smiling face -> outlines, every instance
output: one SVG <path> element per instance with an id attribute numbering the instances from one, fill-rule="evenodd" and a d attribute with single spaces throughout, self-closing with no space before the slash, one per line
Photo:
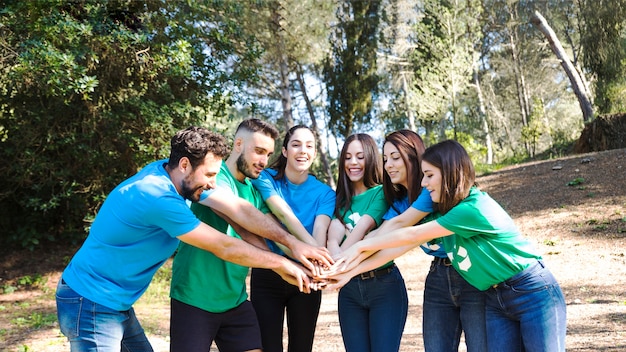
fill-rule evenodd
<path id="1" fill-rule="evenodd" d="M 256 132 L 252 133 L 242 133 L 241 137 L 236 140 L 236 148 L 240 153 L 236 161 L 237 171 L 242 175 L 249 178 L 254 179 L 258 178 L 261 172 L 267 165 L 268 161 L 274 150 L 274 141 L 271 137 L 260 132 Z M 239 180 L 242 181 L 243 177 Z"/>
<path id="2" fill-rule="evenodd" d="M 296 173 L 308 172 L 314 160 L 316 154 L 315 139 L 313 134 L 308 128 L 299 128 L 294 130 L 287 144 L 286 149 L 284 146 L 282 150 L 283 155 L 287 160 L 286 168 Z"/>
<path id="3" fill-rule="evenodd" d="M 425 161 L 422 161 L 422 168 L 424 175 L 421 183 L 422 187 L 426 188 L 430 193 L 431 198 L 434 203 L 440 203 L 441 199 L 442 183 L 442 174 L 440 169 Z"/>
<path id="4" fill-rule="evenodd" d="M 222 159 L 216 156 L 211 153 L 207 153 L 203 163 L 199 165 L 194 169 L 188 161 L 182 160 L 183 164 L 187 164 L 185 170 L 188 170 L 181 183 L 180 189 L 180 193 L 182 197 L 193 202 L 198 202 L 202 191 L 207 189 L 211 189 L 215 187 L 216 177 L 220 169 Z"/>
<path id="5" fill-rule="evenodd" d="M 358 140 L 354 140 L 349 144 L 345 154 L 344 164 L 344 168 L 346 175 L 351 182 L 356 183 L 363 183 L 363 181 L 365 170 L 365 155 L 362 143 Z"/>
<path id="6" fill-rule="evenodd" d="M 389 142 L 386 142 L 383 147 L 383 158 L 384 168 L 390 179 L 393 184 L 401 185 L 408 189 L 408 183 L 407 170 L 406 165 L 399 151 L 395 145 Z"/>

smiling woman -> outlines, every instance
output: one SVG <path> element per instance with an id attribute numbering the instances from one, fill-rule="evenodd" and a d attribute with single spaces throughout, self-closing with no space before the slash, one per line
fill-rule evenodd
<path id="1" fill-rule="evenodd" d="M 316 155 L 314 134 L 311 129 L 303 125 L 295 125 L 285 135 L 280 156 L 270 167 L 262 172 L 257 180 L 252 180 L 253 185 L 258 189 L 272 212 L 291 233 L 301 241 L 325 248 L 327 230 L 334 207 L 335 192 L 308 172 Z M 251 298 L 260 324 L 264 351 L 271 352 L 283 351 L 283 324 L 286 311 L 288 329 L 289 351 L 312 351 L 317 319 L 321 302 L 322 291 L 316 291 L 306 294 L 296 291 L 277 275 L 270 270 L 254 268 L 250 278 Z M 268 245 L 274 252 L 285 255 L 282 248 L 269 240 Z"/>
<path id="2" fill-rule="evenodd" d="M 346 352 L 398 352 L 408 311 L 408 297 L 403 277 L 394 262 L 390 261 L 372 270 L 353 277 L 340 291 L 338 297 L 338 315 Z M 389 207 L 381 183 L 383 179 L 382 160 L 375 141 L 367 134 L 354 134 L 347 138 L 341 152 L 338 164 L 342 167 L 338 178 L 337 199 L 334 219 L 329 230 L 328 248 L 334 256 L 341 256 L 342 252 L 359 242 L 381 223 Z"/>
<path id="3" fill-rule="evenodd" d="M 506 211 L 488 195 L 476 188 L 473 164 L 465 149 L 457 141 L 447 140 L 429 147 L 422 156 L 422 166 L 424 170 L 422 185 L 430 189 L 434 206 L 433 219 L 423 224 L 405 227 L 361 241 L 351 248 L 336 263 L 338 287 L 347 282 L 353 276 L 371 269 L 423 243 L 440 238 L 447 254 L 447 260 L 467 282 L 484 293 L 487 344 L 492 351 L 521 351 L 525 348 L 537 351 L 565 351 L 566 315 L 565 300 L 559 284 L 545 265 L 541 256 L 528 239 L 524 238 Z M 365 252 L 369 253 L 368 257 L 362 256 Z"/>

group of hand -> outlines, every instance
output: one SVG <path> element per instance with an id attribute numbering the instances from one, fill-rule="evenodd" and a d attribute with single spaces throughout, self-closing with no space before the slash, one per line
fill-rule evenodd
<path id="1" fill-rule="evenodd" d="M 333 290 L 338 290 L 348 282 L 357 273 L 353 271 L 360 261 L 357 258 L 357 252 L 353 253 L 342 253 L 337 258 L 333 258 L 325 247 L 317 247 L 306 245 L 299 251 L 293 251 L 294 257 L 299 260 L 302 265 L 293 264 L 301 270 L 298 276 L 293 273 L 281 273 L 281 276 L 287 281 L 299 287 L 301 292 L 309 293 L 313 290 L 320 290 L 324 289 Z"/>

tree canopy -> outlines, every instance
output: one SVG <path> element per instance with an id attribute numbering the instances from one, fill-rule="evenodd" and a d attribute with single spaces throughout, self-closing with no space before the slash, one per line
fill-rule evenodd
<path id="1" fill-rule="evenodd" d="M 447 137 L 462 141 L 477 161 L 497 162 L 507 159 L 562 152 L 560 148 L 576 139 L 583 127 L 582 113 L 566 73 L 542 33 L 529 22 L 535 10 L 543 14 L 571 64 L 577 70 L 597 112 L 606 114 L 624 111 L 626 21 L 624 1 L 406 0 L 260 0 L 256 1 L 76 0 L 7 1 L 0 10 L 0 153 L 5 161 L 0 168 L 4 181 L 0 184 L 1 242 L 32 247 L 44 239 L 81 241 L 105 196 L 118 183 L 149 162 L 169 155 L 169 139 L 175 131 L 195 123 L 229 135 L 239 120 L 252 114 L 274 122 L 283 131 L 295 122 L 310 125 L 317 131 L 321 164 L 315 165 L 332 184 L 333 161 L 342 140 L 353 132 L 369 132 L 379 140 L 387 133 L 398 128 L 412 128 L 430 144 Z"/>

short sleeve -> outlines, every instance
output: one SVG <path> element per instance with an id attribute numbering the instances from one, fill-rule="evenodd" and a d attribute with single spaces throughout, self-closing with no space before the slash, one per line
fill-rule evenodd
<path id="1" fill-rule="evenodd" d="M 146 209 L 145 220 L 164 230 L 172 237 L 177 237 L 193 230 L 200 224 L 200 220 L 195 216 L 185 201 L 176 197 L 163 196 L 156 199 L 151 206 Z"/>
<path id="2" fill-rule="evenodd" d="M 264 201 L 265 201 L 272 196 L 276 195 L 280 196 L 276 189 L 273 177 L 267 169 L 262 171 L 257 179 L 250 179 L 250 181 L 254 187 L 258 190 L 262 197 Z"/>
<path id="3" fill-rule="evenodd" d="M 379 186 L 372 198 L 370 205 L 367 210 L 366 213 L 371 216 L 376 222 L 379 227 L 383 220 L 383 216 L 385 215 L 389 208 L 385 198 L 382 186 Z"/>
<path id="4" fill-rule="evenodd" d="M 326 191 L 321 198 L 318 208 L 316 210 L 316 215 L 326 215 L 333 218 L 336 201 L 336 195 L 334 190 L 330 187 L 326 187 Z"/>
<path id="5" fill-rule="evenodd" d="M 432 213 L 433 211 L 433 203 L 430 194 L 430 192 L 424 187 L 423 186 L 422 191 L 418 197 L 411 205 L 411 207 L 412 207 L 419 211 L 427 213 Z"/>

